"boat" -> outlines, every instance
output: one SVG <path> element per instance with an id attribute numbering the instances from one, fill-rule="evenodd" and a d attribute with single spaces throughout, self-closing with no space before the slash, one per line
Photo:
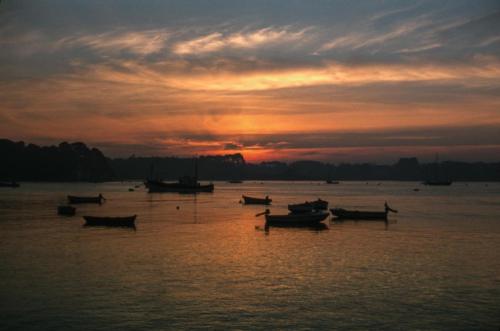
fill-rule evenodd
<path id="1" fill-rule="evenodd" d="M 277 215 L 273 215 L 266 211 L 265 216 L 267 225 L 290 226 L 312 226 L 317 225 L 328 217 L 330 213 L 323 211 L 319 211 L 304 213 L 293 213 Z"/>
<path id="2" fill-rule="evenodd" d="M 76 209 L 75 207 L 68 205 L 60 205 L 62 206 L 58 206 L 57 210 L 59 215 L 71 216 L 75 215 Z"/>
<path id="3" fill-rule="evenodd" d="M 327 181 L 326 179 L 326 184 L 338 184 L 341 182 L 337 181 L 336 181 L 329 179 Z"/>
<path id="4" fill-rule="evenodd" d="M 207 192 L 209 193 L 214 191 L 214 183 L 206 184 L 201 184 L 198 180 L 198 162 L 195 158 L 195 176 L 184 176 L 180 178 L 177 182 L 164 182 L 160 180 L 149 179 L 144 182 L 145 187 L 147 188 L 149 193 L 194 193 Z"/>
<path id="5" fill-rule="evenodd" d="M 306 213 L 314 211 L 323 210 L 327 210 L 328 208 L 328 202 L 320 199 L 318 198 L 317 200 L 310 202 L 306 201 L 305 203 L 297 204 L 292 204 L 288 205 L 288 210 L 293 213 Z"/>
<path id="6" fill-rule="evenodd" d="M 178 182 L 165 182 L 157 180 L 149 180 L 144 183 L 149 193 L 165 193 L 169 192 L 176 193 L 190 193 L 209 192 L 209 193 L 214 191 L 214 186 L 212 183 L 203 185 L 198 182 L 195 177 L 186 176 L 181 178 Z"/>
<path id="7" fill-rule="evenodd" d="M 424 185 L 433 186 L 450 186 L 452 183 L 452 181 L 446 180 L 428 180 L 423 182 Z"/>
<path id="8" fill-rule="evenodd" d="M 4 187 L 17 188 L 21 185 L 20 184 L 16 182 L 12 181 L 13 182 L 0 182 L 0 187 Z"/>
<path id="9" fill-rule="evenodd" d="M 243 195 L 242 197 L 243 199 L 244 204 L 254 204 L 267 205 L 271 204 L 272 200 L 267 196 L 264 198 L 257 198 Z"/>
<path id="10" fill-rule="evenodd" d="M 96 203 L 101 204 L 105 199 L 102 195 L 102 194 L 97 195 L 99 196 L 76 196 L 68 195 L 67 197 L 70 204 L 75 204 L 92 203 Z"/>
<path id="11" fill-rule="evenodd" d="M 436 159 L 434 165 L 434 175 L 432 179 L 429 179 L 423 182 L 424 185 L 431 186 L 450 186 L 452 183 L 452 181 L 448 179 L 443 179 L 441 175 L 439 159 L 439 155 L 436 155 Z"/>
<path id="12" fill-rule="evenodd" d="M 135 227 L 136 214 L 131 216 L 119 217 L 109 217 L 87 216 L 83 216 L 86 222 L 86 226 L 108 226 L 131 227 Z"/>
<path id="13" fill-rule="evenodd" d="M 233 184 L 240 184 L 244 182 L 241 180 L 229 180 L 228 183 Z"/>
<path id="14" fill-rule="evenodd" d="M 384 207 L 384 211 L 369 211 L 347 210 L 342 208 L 338 208 L 330 209 L 331 213 L 338 219 L 345 220 L 382 220 L 387 221 L 388 217 L 388 213 L 391 212 L 397 213 L 397 211 L 391 208 L 385 203 Z"/>

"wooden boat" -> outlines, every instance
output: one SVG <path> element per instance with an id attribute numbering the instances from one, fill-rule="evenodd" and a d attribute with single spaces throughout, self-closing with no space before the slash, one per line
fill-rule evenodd
<path id="1" fill-rule="evenodd" d="M 243 195 L 242 197 L 244 202 L 244 204 L 252 204 L 267 205 L 271 204 L 272 200 L 267 196 L 264 198 L 259 198 L 251 197 Z"/>
<path id="2" fill-rule="evenodd" d="M 423 182 L 424 185 L 433 186 L 450 186 L 452 183 L 452 181 L 448 179 L 444 178 L 443 179 L 441 167 L 439 161 L 439 155 L 436 155 L 436 159 L 434 163 L 434 174 L 432 178 L 427 180 Z"/>
<path id="3" fill-rule="evenodd" d="M 327 210 L 328 208 L 328 202 L 320 199 L 310 202 L 306 201 L 305 203 L 297 204 L 292 204 L 288 205 L 288 210 L 293 213 L 304 213 L 321 210 Z"/>
<path id="4" fill-rule="evenodd" d="M 61 205 L 60 207 L 59 205 L 57 210 L 59 215 L 71 216 L 75 215 L 76 209 L 75 207 L 68 205 Z"/>
<path id="5" fill-rule="evenodd" d="M 101 204 L 105 199 L 100 193 L 99 195 L 94 197 L 84 196 L 76 196 L 68 195 L 67 197 L 70 204 L 75 204 L 92 203 L 96 203 Z"/>
<path id="6" fill-rule="evenodd" d="M 424 185 L 435 186 L 450 186 L 452 183 L 452 181 L 446 180 L 430 180 L 423 182 Z"/>
<path id="7" fill-rule="evenodd" d="M 212 183 L 203 185 L 198 182 L 195 177 L 183 177 L 177 182 L 168 183 L 166 182 L 155 180 L 148 180 L 144 183 L 147 188 L 149 193 L 189 193 L 210 192 L 214 192 L 214 186 Z"/>
<path id="8" fill-rule="evenodd" d="M 194 176 L 184 176 L 179 179 L 178 182 L 164 182 L 159 180 L 149 179 L 144 182 L 145 186 L 148 190 L 149 193 L 194 193 L 207 192 L 209 193 L 214 191 L 214 184 L 201 184 L 198 180 L 198 159 L 194 159 Z M 154 163 L 150 169 L 150 179 L 153 173 Z"/>
<path id="9" fill-rule="evenodd" d="M 329 215 L 329 213 L 324 211 L 315 211 L 317 212 L 301 213 L 293 213 L 278 215 L 273 215 L 266 212 L 265 216 L 267 225 L 295 226 L 313 226 L 325 220 Z"/>
<path id="10" fill-rule="evenodd" d="M 244 182 L 241 180 L 231 180 L 229 181 L 228 182 L 228 183 L 233 184 L 240 184 Z"/>
<path id="11" fill-rule="evenodd" d="M 351 220 L 382 220 L 387 221 L 388 212 L 392 212 L 397 213 L 397 210 L 392 209 L 385 203 L 384 207 L 384 211 L 367 211 L 349 210 L 338 208 L 330 209 L 331 213 L 338 219 Z"/>
<path id="12" fill-rule="evenodd" d="M 0 187 L 4 187 L 17 188 L 21 185 L 20 184 L 16 182 L 12 181 L 13 182 L 0 182 Z"/>
<path id="13" fill-rule="evenodd" d="M 91 226 L 108 226 L 131 227 L 135 226 L 136 215 L 132 216 L 120 217 L 105 217 L 87 216 L 83 216 L 86 222 L 86 225 Z"/>

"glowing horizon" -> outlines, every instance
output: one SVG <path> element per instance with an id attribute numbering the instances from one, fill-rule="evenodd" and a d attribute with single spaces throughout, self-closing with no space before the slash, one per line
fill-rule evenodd
<path id="1" fill-rule="evenodd" d="M 283 9 L 279 1 L 243 6 L 237 2 L 223 2 L 219 6 L 178 2 L 152 3 L 139 10 L 128 1 L 123 1 L 120 6 L 95 2 L 73 4 L 54 0 L 52 6 L 65 15 L 56 17 L 47 5 L 21 1 L 0 3 L 0 45 L 4 51 L 0 55 L 0 137 L 37 143 L 56 143 L 62 141 L 82 141 L 112 156 L 191 155 L 241 152 L 248 161 L 314 159 L 329 161 L 390 161 L 404 155 L 431 158 L 438 152 L 446 159 L 500 161 L 500 34 L 500 5 L 494 1 L 459 1 L 445 5 L 426 0 L 410 6 L 394 2 L 373 2 L 348 5 L 334 1 L 315 6 L 302 1 Z M 149 17 L 144 23 L 139 17 Z"/>

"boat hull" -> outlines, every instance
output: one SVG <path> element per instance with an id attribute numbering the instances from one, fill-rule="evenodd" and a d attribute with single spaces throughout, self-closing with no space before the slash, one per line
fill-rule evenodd
<path id="1" fill-rule="evenodd" d="M 382 220 L 386 221 L 387 219 L 388 212 L 384 211 L 378 212 L 380 211 L 352 211 L 339 208 L 329 210 L 337 219 L 350 220 Z"/>
<path id="2" fill-rule="evenodd" d="M 274 215 L 268 214 L 264 217 L 266 217 L 266 224 L 269 225 L 293 226 L 316 225 L 325 220 L 329 216 L 329 212 L 315 212 L 311 213 L 297 214 L 292 213 L 285 215 Z"/>
<path id="3" fill-rule="evenodd" d="M 19 183 L 13 182 L 7 183 L 9 182 L 0 182 L 0 187 L 2 187 L 17 188 L 21 185 Z"/>
<path id="4" fill-rule="evenodd" d="M 132 216 L 122 217 L 105 217 L 87 216 L 83 216 L 86 222 L 85 225 L 90 226 L 103 226 L 126 227 L 135 227 L 136 214 Z"/>
<path id="5" fill-rule="evenodd" d="M 149 193 L 192 193 L 207 192 L 209 193 L 214 191 L 214 185 L 212 184 L 200 185 L 202 184 L 194 185 L 189 185 L 180 183 L 176 183 L 154 182 L 150 181 L 145 183 Z"/>
<path id="6" fill-rule="evenodd" d="M 263 205 L 270 205 L 272 201 L 272 199 L 266 198 L 256 198 L 242 195 L 244 196 L 242 196 L 244 203 L 244 204 Z"/>
<path id="7" fill-rule="evenodd" d="M 427 181 L 423 183 L 424 185 L 433 186 L 449 186 L 453 183 L 450 181 Z"/>

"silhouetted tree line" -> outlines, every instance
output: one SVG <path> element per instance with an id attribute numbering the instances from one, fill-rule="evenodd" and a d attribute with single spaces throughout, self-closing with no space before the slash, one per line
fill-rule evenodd
<path id="1" fill-rule="evenodd" d="M 4 139 L 0 139 L 0 155 L 2 156 L 0 164 L 0 179 L 5 181 L 9 180 L 22 181 L 102 181 L 109 180 L 114 178 L 114 174 L 108 160 L 98 149 L 94 148 L 90 149 L 83 143 L 68 143 L 64 142 L 56 146 L 41 147 L 33 144 L 26 144 L 23 142 L 15 142 Z"/>
<path id="2" fill-rule="evenodd" d="M 342 164 L 338 165 L 316 161 L 299 161 L 288 163 L 275 161 L 256 164 L 246 162 L 240 153 L 235 154 L 216 156 L 203 156 L 198 159 L 198 175 L 201 180 L 230 180 L 234 179 L 249 180 L 395 180 L 421 181 L 432 179 L 448 179 L 456 181 L 500 181 L 500 163 L 483 163 L 449 162 L 420 164 L 417 158 L 401 158 L 395 165 L 355 164 Z M 111 164 L 118 178 L 125 179 L 142 179 L 146 177 L 168 180 L 174 180 L 183 175 L 193 175 L 195 161 L 191 158 L 166 157 L 162 158 L 131 157 L 127 159 L 117 159 L 111 160 Z"/>
<path id="3" fill-rule="evenodd" d="M 153 179 L 176 180 L 182 176 L 195 174 L 195 159 L 175 157 L 136 157 L 108 159 L 96 148 L 89 149 L 84 143 L 62 143 L 57 146 L 44 147 L 7 140 L 0 140 L 0 154 L 2 158 L 0 164 L 0 180 L 33 181 L 98 181 L 155 178 Z M 500 181 L 500 163 L 484 163 L 448 162 L 422 164 L 415 158 L 401 158 L 395 165 L 355 164 L 334 164 L 315 161 L 298 161 L 290 163 L 278 162 L 247 163 L 240 153 L 234 154 L 199 157 L 197 163 L 199 180 L 206 180 L 338 180 L 399 180 L 420 181 L 438 178 L 459 181 Z"/>

